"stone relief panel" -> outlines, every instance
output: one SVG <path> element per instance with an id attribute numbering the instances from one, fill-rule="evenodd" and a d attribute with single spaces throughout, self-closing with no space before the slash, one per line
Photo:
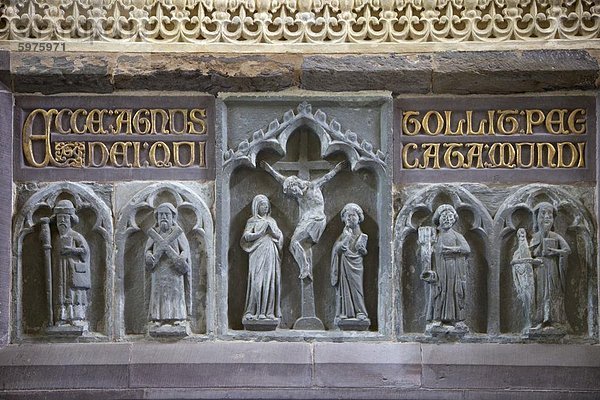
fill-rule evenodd
<path id="1" fill-rule="evenodd" d="M 344 124 L 308 103 L 296 103 L 297 109 L 283 109 L 266 127 L 258 130 L 254 124 L 233 130 L 229 122 L 223 159 L 223 172 L 219 203 L 224 206 L 221 224 L 223 231 L 229 233 L 220 250 L 228 280 L 221 280 L 221 290 L 227 290 L 226 316 L 229 330 L 258 330 L 256 322 L 246 323 L 257 314 L 255 309 L 248 310 L 248 297 L 257 289 L 254 285 L 257 254 L 240 250 L 240 239 L 244 248 L 249 239 L 263 240 L 268 249 L 261 254 L 263 267 L 277 271 L 280 267 L 280 278 L 274 277 L 275 297 L 280 299 L 280 319 L 273 310 L 279 330 L 310 331 L 335 330 L 340 329 L 336 303 L 340 298 L 337 283 L 332 284 L 333 268 L 340 269 L 340 261 L 331 260 L 340 256 L 346 260 L 352 256 L 340 253 L 340 240 L 350 241 L 356 264 L 364 267 L 361 276 L 354 276 L 356 283 L 362 279 L 364 302 L 360 313 L 352 311 L 352 319 L 358 322 L 351 330 L 369 329 L 374 331 L 387 329 L 387 321 L 381 327 L 381 297 L 385 294 L 389 300 L 389 288 L 379 282 L 381 274 L 387 271 L 385 238 L 390 234 L 385 228 L 384 217 L 390 209 L 389 197 L 390 181 L 387 156 L 370 141 L 369 135 L 377 135 L 378 141 L 380 132 L 366 132 L 366 136 L 350 131 L 342 132 Z M 355 203 L 353 228 L 349 228 L 339 215 L 349 202 Z M 234 113 L 247 111 L 226 99 L 229 108 L 227 116 L 236 121 L 242 118 Z M 255 203 L 262 194 L 265 211 L 260 211 Z M 275 110 L 289 107 L 294 101 L 273 105 Z M 240 129 L 253 131 L 246 136 L 240 135 Z M 256 105 L 260 110 L 266 106 L 259 101 Z M 349 230 L 348 238 L 339 235 Z M 342 273 L 345 285 L 347 276 Z"/>
<path id="2" fill-rule="evenodd" d="M 490 233 L 492 228 L 492 217 L 481 202 L 460 185 L 442 184 L 408 191 L 407 198 L 399 212 L 395 223 L 396 263 L 400 275 L 399 320 L 400 335 L 423 332 L 430 336 L 454 338 L 460 338 L 470 333 L 485 333 L 488 327 L 488 281 L 490 274 Z"/>
<path id="3" fill-rule="evenodd" d="M 116 325 L 116 336 L 122 338 L 131 335 L 147 335 L 160 338 L 182 338 L 190 335 L 207 333 L 209 324 L 209 277 L 214 265 L 213 236 L 213 225 L 211 211 L 204 200 L 212 189 L 212 185 L 192 187 L 188 184 L 164 182 L 150 185 L 139 185 L 123 184 L 117 188 L 117 202 L 124 203 L 117 217 L 116 300 L 118 321 Z"/>
<path id="4" fill-rule="evenodd" d="M 110 188 L 97 185 L 91 186 L 74 183 L 60 183 L 51 185 L 19 184 L 19 203 L 23 203 L 15 219 L 13 241 L 15 273 L 14 278 L 14 340 L 22 340 L 38 336 L 88 341 L 103 340 L 111 337 L 112 327 L 113 234 L 112 215 L 107 203 L 110 193 Z"/>
<path id="5" fill-rule="evenodd" d="M 520 188 L 504 201 L 497 212 L 494 223 L 494 234 L 499 245 L 493 250 L 500 269 L 500 328 L 502 332 L 520 333 L 526 338 L 534 340 L 554 340 L 566 336 L 593 336 L 597 330 L 597 283 L 595 225 L 589 212 L 579 199 L 572 194 L 577 192 L 549 185 L 534 184 Z"/>
<path id="6" fill-rule="evenodd" d="M 578 187 L 537 184 L 510 187 L 475 184 L 442 184 L 407 187 L 397 194 L 401 206 L 395 224 L 396 262 L 401 284 L 397 307 L 400 318 L 398 332 L 401 338 L 431 338 L 452 340 L 527 342 L 588 342 L 596 337 L 598 329 L 597 316 L 598 308 L 596 254 L 596 227 L 592 213 L 595 196 L 593 187 L 584 185 Z"/>

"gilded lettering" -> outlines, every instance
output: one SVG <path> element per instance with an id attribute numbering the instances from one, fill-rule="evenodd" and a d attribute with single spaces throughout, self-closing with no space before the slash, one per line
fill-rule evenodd
<path id="1" fill-rule="evenodd" d="M 584 134 L 586 131 L 586 110 L 580 108 L 572 111 L 569 115 L 567 124 L 571 133 L 578 134 Z M 577 118 L 577 114 L 581 114 L 581 118 Z"/>
<path id="2" fill-rule="evenodd" d="M 421 124 L 416 117 L 420 115 L 420 113 L 416 111 L 405 111 L 403 114 L 403 119 L 402 130 L 403 128 L 402 134 L 412 136 L 419 134 L 421 128 Z M 413 130 L 409 129 L 409 125 L 415 128 Z"/>
<path id="3" fill-rule="evenodd" d="M 497 128 L 499 133 L 505 135 L 511 135 L 517 133 L 519 128 L 519 123 L 515 116 L 518 115 L 518 110 L 498 110 L 499 115 L 497 122 Z M 510 128 L 508 130 L 506 124 L 509 124 Z"/>
<path id="4" fill-rule="evenodd" d="M 409 151 L 416 151 L 418 147 L 417 144 L 413 143 L 408 143 L 403 145 L 402 150 L 402 158 L 403 168 L 408 169 L 413 169 L 419 167 L 419 160 L 416 158 L 411 164 L 408 160 L 408 155 Z"/>
<path id="5" fill-rule="evenodd" d="M 424 130 L 426 134 L 433 136 L 437 135 L 441 133 L 443 129 L 443 117 L 439 112 L 435 111 L 428 111 L 424 116 L 422 121 L 422 125 Z M 433 114 L 436 119 L 436 123 L 435 130 L 431 130 L 429 125 L 430 119 Z"/>
<path id="6" fill-rule="evenodd" d="M 131 167 L 132 165 L 128 160 L 128 147 L 132 146 L 132 142 L 126 142 L 118 141 L 113 144 L 110 149 L 110 153 L 109 157 L 111 165 L 117 167 Z"/>
<path id="7" fill-rule="evenodd" d="M 445 117 L 445 130 L 444 135 L 464 135 L 463 125 L 466 121 L 464 119 L 460 119 L 458 120 L 457 127 L 455 131 L 452 131 L 452 111 L 444 111 Z"/>
<path id="8" fill-rule="evenodd" d="M 97 168 L 105 166 L 108 160 L 109 156 L 109 152 L 105 144 L 101 142 L 88 142 L 88 166 L 93 167 L 97 167 Z M 96 163 L 96 149 L 100 149 L 100 161 Z"/>
<path id="9" fill-rule="evenodd" d="M 149 153 L 150 165 L 154 167 L 171 167 L 172 163 L 170 162 L 171 154 L 170 149 L 167 144 L 161 141 L 156 141 L 158 142 L 153 143 L 150 149 Z"/>
<path id="10" fill-rule="evenodd" d="M 554 160 L 556 154 L 556 150 L 551 143 L 536 143 L 537 151 L 537 167 L 540 168 L 544 167 L 544 153 L 546 156 L 546 163 L 548 167 L 552 168 L 556 168 L 557 165 Z M 546 149 L 546 151 L 543 150 Z"/>
<path id="11" fill-rule="evenodd" d="M 447 149 L 444 153 L 444 164 L 448 167 L 455 169 L 463 167 L 464 163 L 464 155 L 458 150 L 463 147 L 463 143 L 444 143 L 443 146 Z M 453 160 L 454 159 L 457 161 L 453 162 Z"/>
<path id="12" fill-rule="evenodd" d="M 207 127 L 205 119 L 206 119 L 206 109 L 192 109 L 190 112 L 190 121 L 188 124 L 188 133 L 193 134 L 197 134 L 201 135 L 207 133 Z"/>
<path id="13" fill-rule="evenodd" d="M 541 110 L 537 109 L 527 109 L 526 112 L 526 134 L 533 134 L 533 127 L 536 126 L 542 125 L 545 119 L 545 115 Z"/>
<path id="14" fill-rule="evenodd" d="M 138 134 L 147 134 L 151 131 L 152 127 L 151 121 L 149 117 L 150 111 L 146 109 L 139 109 L 134 115 L 133 120 L 133 124 L 134 132 Z"/>
<path id="15" fill-rule="evenodd" d="M 533 167 L 534 163 L 535 143 L 524 142 L 522 143 L 516 143 L 516 158 L 517 156 L 516 164 L 518 168 L 529 168 Z M 529 153 L 529 160 L 527 164 L 523 161 L 525 153 Z M 528 145 L 529 149 L 525 149 Z"/>
<path id="16" fill-rule="evenodd" d="M 479 169 L 483 169 L 483 149 L 484 145 L 481 143 L 466 143 L 465 146 L 468 150 L 466 157 L 466 161 L 463 167 L 468 169 L 472 167 L 475 159 L 477 160 L 475 168 Z"/>
<path id="17" fill-rule="evenodd" d="M 420 169 L 424 169 L 429 167 L 430 160 L 433 161 L 432 169 L 440 169 L 439 156 L 439 151 L 440 143 L 425 143 L 420 146 L 424 150 L 422 158 L 423 158 L 423 163 L 419 167 Z"/>
<path id="18" fill-rule="evenodd" d="M 545 125 L 548 132 L 554 134 L 567 134 L 570 132 L 565 129 L 565 121 L 567 110 L 565 109 L 553 109 L 547 113 Z"/>

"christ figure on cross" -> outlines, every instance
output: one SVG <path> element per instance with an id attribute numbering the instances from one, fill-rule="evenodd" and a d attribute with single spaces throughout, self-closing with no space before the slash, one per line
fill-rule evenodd
<path id="1" fill-rule="evenodd" d="M 290 242 L 290 251 L 300 270 L 299 279 L 307 278 L 312 280 L 312 248 L 319 240 L 326 226 L 326 218 L 324 208 L 324 200 L 321 187 L 332 179 L 346 165 L 345 161 L 338 164 L 330 171 L 322 177 L 311 181 L 302 179 L 294 175 L 287 177 L 281 174 L 266 162 L 262 161 L 261 166 L 268 172 L 282 185 L 284 194 L 296 199 L 299 207 L 299 219 Z"/>

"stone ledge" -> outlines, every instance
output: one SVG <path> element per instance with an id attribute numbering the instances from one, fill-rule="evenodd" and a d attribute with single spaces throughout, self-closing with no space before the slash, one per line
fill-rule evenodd
<path id="1" fill-rule="evenodd" d="M 332 389 L 320 388 L 278 389 L 191 389 L 173 388 L 172 389 L 74 390 L 41 391 L 37 390 L 7 391 L 0 392 L 2 400 L 143 400 L 182 400 L 186 399 L 205 400 L 225 399 L 254 400 L 270 400 L 291 399 L 298 400 L 315 399 L 408 400 L 567 400 L 598 400 L 598 391 L 570 391 L 532 390 L 452 390 L 410 389 L 385 388 L 381 389 Z"/>
<path id="2" fill-rule="evenodd" d="M 93 93 L 110 93 L 120 90 L 200 91 L 208 93 L 280 91 L 292 88 L 334 91 L 384 90 L 399 94 L 409 93 L 416 94 L 504 94 L 564 90 L 592 90 L 598 87 L 600 53 L 595 50 L 527 50 L 433 52 L 416 54 L 403 53 L 316 55 L 304 54 L 219 54 L 211 55 L 192 53 L 82 53 L 48 53 L 10 52 L 10 72 L 0 73 L 7 85 L 17 93 L 41 92 L 45 94 L 74 92 Z M 6 64 L 0 53 L 0 66 Z"/>
<path id="3" fill-rule="evenodd" d="M 600 345 L 559 345 L 453 344 L 434 345 L 411 343 L 347 343 L 205 342 L 196 344 L 138 343 L 10 345 L 0 351 L 0 398 L 70 398 L 72 393 L 87 393 L 82 398 L 105 398 L 93 389 L 116 389 L 114 398 L 220 398 L 226 396 L 232 398 L 328 398 L 335 397 L 364 398 L 466 399 L 471 398 L 524 398 L 533 393 L 540 399 L 596 398 L 600 397 Z M 562 398 L 547 390 L 563 392 Z M 18 397 L 27 393 L 31 397 Z"/>

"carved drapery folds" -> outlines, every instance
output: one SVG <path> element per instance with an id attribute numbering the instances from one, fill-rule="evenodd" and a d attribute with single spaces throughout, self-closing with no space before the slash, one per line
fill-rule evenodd
<path id="1" fill-rule="evenodd" d="M 11 0 L 0 15 L 0 40 L 110 41 L 164 43 L 180 42 L 187 43 L 337 43 L 473 42 L 525 41 L 559 39 L 576 40 L 597 38 L 600 32 L 600 10 L 595 1 L 587 0 L 552 1 L 542 0 L 353 0 L 349 1 L 327 0 L 287 0 L 279 1 L 257 0 L 53 0 Z"/>
<path id="2" fill-rule="evenodd" d="M 463 335 L 468 330 L 475 332 L 487 332 L 487 306 L 488 278 L 490 274 L 489 249 L 492 218 L 484 205 L 467 190 L 457 185 L 432 185 L 422 190 L 415 192 L 406 202 L 399 212 L 395 225 L 396 261 L 401 273 L 402 293 L 398 300 L 402 303 L 401 310 L 401 333 L 422 332 L 427 328 L 427 332 L 434 335 L 447 333 Z M 454 254 L 442 255 L 437 244 L 441 235 L 439 215 L 444 208 L 454 210 L 455 219 L 450 232 L 457 243 L 447 245 L 458 248 Z M 430 239 L 430 252 L 423 251 L 426 235 Z M 458 309 L 447 313 L 448 304 L 454 305 Z M 433 234 L 425 235 L 424 229 L 433 230 Z M 437 267 L 436 278 L 429 277 Z M 429 253 L 429 262 L 424 261 L 427 257 L 425 253 Z M 433 326 L 442 321 L 443 326 Z M 455 328 L 441 329 L 446 326 Z M 445 258 L 451 261 L 439 261 Z"/>
<path id="3" fill-rule="evenodd" d="M 500 328 L 502 332 L 522 332 L 528 337 L 562 336 L 568 334 L 593 336 L 596 331 L 597 299 L 597 272 L 595 266 L 595 229 L 591 217 L 582 203 L 565 190 L 555 186 L 534 184 L 523 187 L 507 198 L 496 214 L 494 232 L 498 245 L 493 250 L 500 269 Z M 529 253 L 519 257 L 519 232 L 522 241 L 528 245 Z M 518 289 L 525 289 L 530 285 L 530 296 L 523 292 Z M 521 276 L 514 273 L 515 268 L 521 269 Z M 526 282 L 520 281 L 523 276 Z"/>
<path id="4" fill-rule="evenodd" d="M 21 188 L 22 192 L 35 191 L 25 203 L 16 218 L 14 234 L 15 280 L 15 336 L 19 339 L 36 334 L 78 337 L 83 335 L 85 340 L 99 340 L 111 336 L 112 324 L 113 234 L 112 215 L 108 206 L 90 186 L 74 183 L 60 183 L 49 185 L 38 190 L 25 186 Z"/>
<path id="5" fill-rule="evenodd" d="M 227 280 L 220 281 L 228 294 L 226 315 L 220 319 L 228 322 L 227 328 L 234 330 L 249 329 L 247 322 L 241 323 L 245 310 L 242 293 L 247 293 L 246 277 L 251 275 L 252 261 L 246 253 L 239 251 L 240 237 L 246 237 L 248 216 L 256 213 L 250 208 L 255 195 L 264 194 L 270 201 L 270 217 L 275 220 L 283 236 L 281 255 L 281 315 L 279 329 L 307 330 L 371 330 L 388 334 L 389 314 L 382 314 L 382 302 L 388 302 L 390 281 L 379 283 L 379 276 L 390 267 L 388 230 L 381 228 L 390 214 L 390 167 L 387 155 L 378 148 L 381 143 L 381 132 L 375 129 L 362 131 L 367 124 L 358 123 L 340 106 L 327 113 L 306 102 L 301 103 L 293 110 L 288 108 L 291 101 L 279 105 L 280 113 L 272 113 L 261 130 L 249 118 L 247 126 L 232 125 L 230 135 L 236 139 L 224 143 L 222 184 L 220 194 L 223 211 L 220 230 L 227 239 L 220 252 L 223 264 L 228 268 Z M 355 277 L 357 289 L 359 280 L 364 280 L 364 303 L 360 311 L 352 310 L 345 316 L 336 311 L 336 286 L 332 285 L 332 267 L 340 263 L 332 262 L 332 250 L 345 228 L 339 214 L 349 202 L 356 203 L 363 211 L 360 227 L 363 233 L 361 252 L 356 264 L 364 265 L 364 274 Z M 369 110 L 380 110 L 382 100 L 378 98 L 364 107 Z M 339 317 L 348 317 L 354 322 L 340 328 Z M 232 119 L 246 118 L 229 110 Z M 358 133 L 344 129 L 352 126 Z M 351 251 L 357 252 L 354 242 Z"/>
<path id="6" fill-rule="evenodd" d="M 207 332 L 208 302 L 207 297 L 209 272 L 214 264 L 212 216 L 208 207 L 201 197 L 185 185 L 177 183 L 158 183 L 147 187 L 135 194 L 119 213 L 117 218 L 116 241 L 117 247 L 116 268 L 117 284 L 115 288 L 117 301 L 116 307 L 117 311 L 116 336 L 122 339 L 125 335 L 146 334 L 159 337 L 178 337 Z"/>
<path id="7" fill-rule="evenodd" d="M 556 185 L 534 184 L 511 188 L 489 187 L 478 185 L 439 184 L 407 189 L 406 198 L 395 223 L 396 263 L 400 273 L 401 294 L 398 299 L 399 331 L 403 336 L 422 332 L 437 337 L 462 337 L 455 327 L 463 320 L 471 335 L 486 338 L 509 335 L 519 340 L 558 341 L 568 338 L 593 338 L 597 333 L 597 281 L 595 227 L 590 211 L 578 198 L 591 196 L 587 189 L 567 190 Z M 443 220 L 438 215 L 442 209 L 457 210 L 448 225 L 446 241 L 442 240 Z"/>

